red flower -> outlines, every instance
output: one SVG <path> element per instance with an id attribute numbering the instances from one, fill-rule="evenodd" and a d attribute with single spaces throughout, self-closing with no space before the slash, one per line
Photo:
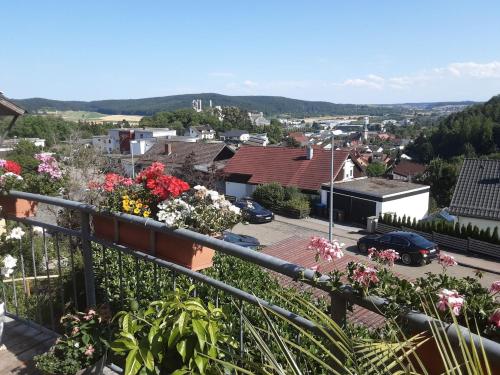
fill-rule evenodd
<path id="1" fill-rule="evenodd" d="M 154 162 L 152 165 L 140 172 L 136 179 L 136 183 L 142 183 L 154 195 L 158 197 L 162 200 L 172 197 L 177 197 L 183 192 L 189 190 L 189 185 L 185 182 L 173 176 L 164 174 L 165 165 L 159 162 Z"/>
<path id="2" fill-rule="evenodd" d="M 13 173 L 19 175 L 21 174 L 21 170 L 22 170 L 21 166 L 15 162 L 10 160 L 6 160 L 4 167 L 3 167 L 5 171 Z"/>

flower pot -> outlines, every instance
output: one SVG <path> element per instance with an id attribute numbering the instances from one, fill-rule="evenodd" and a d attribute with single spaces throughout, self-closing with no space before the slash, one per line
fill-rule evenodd
<path id="1" fill-rule="evenodd" d="M 155 256 L 162 259 L 196 271 L 207 268 L 212 266 L 213 262 L 214 250 L 204 246 L 193 243 L 191 240 L 178 237 L 164 233 L 157 233 L 156 242 L 156 252 Z"/>
<path id="2" fill-rule="evenodd" d="M 15 216 L 21 218 L 35 216 L 38 202 L 13 197 L 9 196 L 0 196 L 0 205 L 2 208 L 2 212 L 1 210 L 3 216 L 8 215 Z"/>
<path id="3" fill-rule="evenodd" d="M 140 251 L 149 252 L 150 246 L 150 230 L 142 225 L 138 224 L 123 222 L 119 222 L 119 236 L 118 243 L 132 248 Z"/>
<path id="4" fill-rule="evenodd" d="M 85 369 L 83 369 L 77 372 L 76 375 L 95 375 L 102 374 L 105 366 L 105 359 L 105 355 L 99 359 L 95 364 Z"/>
<path id="5" fill-rule="evenodd" d="M 114 242 L 115 240 L 115 225 L 113 217 L 102 214 L 97 214 L 92 216 L 94 232 L 95 236 L 109 241 Z"/>

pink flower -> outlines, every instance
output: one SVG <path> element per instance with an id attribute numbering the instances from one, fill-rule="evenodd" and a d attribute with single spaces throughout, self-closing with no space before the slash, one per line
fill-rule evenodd
<path id="1" fill-rule="evenodd" d="M 83 319 L 87 321 L 88 321 L 94 318 L 95 315 L 97 315 L 95 310 L 91 309 L 89 309 L 86 315 L 83 316 Z"/>
<path id="2" fill-rule="evenodd" d="M 459 295 L 457 291 L 455 290 L 442 289 L 440 293 L 438 294 L 439 300 L 437 304 L 437 308 L 441 311 L 445 311 L 449 308 L 451 309 L 454 315 L 458 316 L 462 307 L 465 302 L 463 296 Z"/>
<path id="3" fill-rule="evenodd" d="M 334 259 L 339 259 L 343 257 L 343 253 L 341 247 L 344 245 L 335 240 L 331 243 L 324 238 L 316 237 L 312 237 L 309 245 L 308 249 L 316 251 L 316 258 L 322 257 L 324 260 L 331 261 Z"/>
<path id="4" fill-rule="evenodd" d="M 438 262 L 444 268 L 452 266 L 456 266 L 458 263 L 456 262 L 454 257 L 446 254 L 441 254 Z"/>
<path id="5" fill-rule="evenodd" d="M 375 248 L 371 248 L 369 249 L 368 250 L 368 258 L 370 259 L 374 258 L 380 262 L 385 263 L 392 267 L 393 266 L 395 261 L 400 258 L 399 253 L 392 249 L 382 250 L 384 251 L 377 252 Z"/>
<path id="6" fill-rule="evenodd" d="M 353 281 L 357 282 L 363 286 L 367 287 L 371 284 L 376 284 L 379 280 L 377 276 L 377 270 L 374 268 L 366 266 L 362 264 L 358 264 L 358 267 L 354 271 L 352 277 Z"/>
<path id="7" fill-rule="evenodd" d="M 55 158 L 49 154 L 45 153 L 37 154 L 36 153 L 35 158 L 41 162 L 38 167 L 38 172 L 47 174 L 53 179 L 58 179 L 62 178 L 62 172 Z"/>
<path id="8" fill-rule="evenodd" d="M 94 347 L 91 345 L 89 345 L 86 349 L 84 353 L 84 355 L 88 356 L 88 357 L 92 356 L 95 351 Z"/>
<path id="9" fill-rule="evenodd" d="M 318 272 L 319 272 L 320 267 L 319 265 L 315 265 L 315 266 L 310 267 L 313 271 Z"/>
<path id="10" fill-rule="evenodd" d="M 73 327 L 72 331 L 72 335 L 74 335 L 78 334 L 80 330 L 79 327 Z"/>
<path id="11" fill-rule="evenodd" d="M 490 317 L 488 321 L 498 328 L 500 328 L 500 308 L 497 308 Z"/>
<path id="12" fill-rule="evenodd" d="M 374 255 L 375 255 L 377 250 L 375 249 L 377 248 L 373 247 L 368 249 L 368 259 L 370 259 L 371 260 Z"/>
<path id="13" fill-rule="evenodd" d="M 500 280 L 496 280 L 498 281 L 493 282 L 489 290 L 490 290 L 491 293 L 499 293 L 500 291 Z"/>

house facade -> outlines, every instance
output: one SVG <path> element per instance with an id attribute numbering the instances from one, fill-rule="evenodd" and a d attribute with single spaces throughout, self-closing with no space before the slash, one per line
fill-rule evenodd
<path id="1" fill-rule="evenodd" d="M 459 224 L 467 226 L 469 223 L 473 226 L 477 226 L 480 230 L 489 228 L 492 232 L 496 226 L 500 227 L 500 160 L 465 159 L 461 169 L 450 205 L 449 210 L 450 214 L 455 215 Z"/>
<path id="2" fill-rule="evenodd" d="M 230 130 L 220 134 L 219 139 L 228 142 L 240 143 L 245 142 L 249 140 L 250 136 L 249 132 L 245 130 L 236 129 L 232 129 Z"/>
<path id="3" fill-rule="evenodd" d="M 322 149 L 279 147 L 258 147 L 245 145 L 240 148 L 232 159 L 226 165 L 224 169 L 225 181 L 225 194 L 239 198 L 250 196 L 258 185 L 267 183 L 276 182 L 284 186 L 295 186 L 307 194 L 318 195 L 322 185 L 330 180 L 330 173 L 331 153 Z M 334 154 L 334 181 L 341 181 L 360 177 L 364 175 L 363 169 L 352 160 L 348 151 L 336 150 Z"/>
<path id="4" fill-rule="evenodd" d="M 210 125 L 199 125 L 195 126 L 192 126 L 187 129 L 185 133 L 186 136 L 195 137 L 202 140 L 211 140 L 215 139 L 216 132 L 215 131 Z"/>

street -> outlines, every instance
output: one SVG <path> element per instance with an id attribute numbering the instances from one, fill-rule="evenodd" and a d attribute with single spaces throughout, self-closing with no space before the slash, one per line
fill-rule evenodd
<path id="1" fill-rule="evenodd" d="M 269 246 L 294 236 L 305 238 L 316 236 L 328 237 L 328 223 L 320 220 L 310 218 L 304 219 L 291 219 L 277 216 L 273 222 L 264 224 L 239 224 L 233 228 L 233 233 L 248 235 L 258 238 L 262 246 Z M 491 270 L 492 272 L 483 271 L 482 285 L 489 288 L 493 282 L 500 279 L 500 263 L 494 261 L 447 252 L 449 254 L 455 257 L 458 262 L 481 268 L 485 270 Z M 357 228 L 335 225 L 334 230 L 334 238 L 345 244 L 344 249 L 346 252 L 362 260 L 367 260 L 366 256 L 357 252 L 356 241 L 365 234 L 361 234 Z M 411 279 L 415 279 L 424 275 L 428 272 L 438 273 L 442 272 L 442 267 L 435 261 L 430 264 L 423 266 L 406 266 L 402 264 L 395 264 L 394 271 Z M 460 264 L 447 269 L 447 274 L 459 277 L 474 276 L 476 271 L 475 268 L 465 266 Z M 315 257 L 312 253 L 310 257 Z"/>

